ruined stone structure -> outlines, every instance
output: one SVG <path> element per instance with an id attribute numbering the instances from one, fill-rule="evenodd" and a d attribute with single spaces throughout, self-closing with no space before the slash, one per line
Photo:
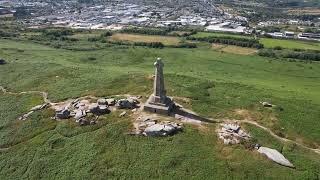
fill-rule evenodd
<path id="1" fill-rule="evenodd" d="M 173 110 L 174 104 L 171 98 L 167 97 L 164 82 L 163 69 L 164 65 L 161 59 L 159 57 L 156 62 L 154 64 L 155 68 L 154 89 L 153 93 L 149 98 L 144 106 L 144 110 L 151 112 L 162 114 L 169 115 L 172 110 Z"/>

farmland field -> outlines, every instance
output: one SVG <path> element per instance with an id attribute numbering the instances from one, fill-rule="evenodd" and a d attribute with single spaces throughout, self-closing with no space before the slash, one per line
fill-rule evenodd
<path id="1" fill-rule="evenodd" d="M 277 46 L 279 46 L 283 48 L 294 49 L 303 49 L 316 50 L 320 50 L 320 42 L 316 42 L 300 41 L 286 40 L 280 39 L 262 38 L 261 37 L 260 42 L 267 48 L 273 48 Z"/>
<path id="2" fill-rule="evenodd" d="M 85 41 L 73 42 L 72 46 L 90 45 L 95 46 L 99 45 L 99 49 L 81 50 L 70 50 L 38 44 L 25 40 L 0 39 L 0 57 L 9 61 L 4 65 L 0 65 L 0 85 L 12 92 L 31 91 L 47 91 L 50 99 L 55 102 L 87 95 L 106 97 L 118 94 L 129 94 L 145 96 L 151 94 L 153 81 L 149 78 L 154 72 L 153 63 L 157 57 L 163 58 L 167 94 L 171 96 L 187 98 L 189 102 L 178 102 L 204 116 L 216 119 L 225 118 L 242 120 L 248 118 L 270 129 L 277 134 L 305 145 L 310 148 L 320 148 L 320 83 L 320 63 L 279 61 L 254 55 L 241 55 L 229 53 L 235 51 L 232 46 L 224 53 L 208 48 L 187 49 L 183 48 L 171 48 L 155 49 L 142 47 L 110 46 L 102 46 L 100 42 L 91 42 Z M 279 141 L 263 130 L 251 125 L 245 125 L 245 129 L 249 131 L 258 143 L 279 150 L 295 165 L 295 169 L 287 168 L 274 163 L 254 151 L 247 149 L 242 145 L 225 146 L 218 139 L 215 131 L 218 124 L 208 124 L 201 127 L 186 124 L 183 132 L 171 137 L 157 138 L 130 136 L 126 134 L 132 127 L 131 110 L 126 117 L 119 118 L 119 111 L 100 117 L 98 125 L 80 127 L 73 120 L 57 121 L 50 119 L 55 112 L 47 110 L 37 112 L 24 122 L 16 119 L 35 105 L 42 103 L 41 97 L 36 94 L 10 94 L 0 92 L 0 179 L 153 179 L 157 178 L 166 179 L 262 179 L 318 179 L 320 175 L 320 155 L 294 143 Z M 110 39 L 145 42 L 158 41 L 168 45 L 178 44 L 181 39 L 170 37 L 124 34 L 114 34 Z M 267 101 L 277 105 L 274 109 L 263 108 L 258 101 Z M 84 40 L 87 35 L 77 35 Z M 272 42 L 263 41 L 271 46 Z M 287 42 L 289 46 L 298 46 Z"/>
<path id="3" fill-rule="evenodd" d="M 160 36 L 146 35 L 128 34 L 120 33 L 118 33 L 113 35 L 109 38 L 112 40 L 119 41 L 139 42 L 160 42 L 164 44 L 165 45 L 178 45 L 180 41 L 180 39 L 175 37 Z"/>
<path id="4" fill-rule="evenodd" d="M 236 46 L 230 45 L 213 44 L 212 47 L 213 49 L 218 51 L 223 52 L 234 54 L 245 55 L 251 55 L 256 53 L 257 51 L 256 49 L 252 48 L 248 48 Z"/>

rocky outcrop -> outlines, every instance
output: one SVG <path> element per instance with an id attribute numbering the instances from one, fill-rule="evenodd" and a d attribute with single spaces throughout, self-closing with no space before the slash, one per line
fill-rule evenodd
<path id="1" fill-rule="evenodd" d="M 76 112 L 74 116 L 75 119 L 79 119 L 85 117 L 86 115 L 86 111 L 82 110 L 79 109 L 79 110 L 74 111 Z"/>
<path id="2" fill-rule="evenodd" d="M 75 121 L 81 125 L 92 125 L 97 123 L 97 120 L 100 115 L 106 114 L 111 112 L 111 110 L 122 109 L 131 109 L 137 112 L 137 109 L 139 102 L 136 97 L 129 97 L 125 99 L 116 100 L 112 98 L 100 98 L 96 99 L 95 97 L 85 97 L 72 100 L 68 100 L 64 102 L 56 103 L 48 102 L 44 104 L 38 105 L 31 108 L 29 112 L 23 115 L 18 118 L 20 120 L 25 120 L 35 111 L 41 110 L 49 106 L 55 110 L 55 115 L 51 118 L 56 120 L 59 119 L 68 119 L 72 117 L 76 120 Z M 122 112 L 120 116 L 125 116 L 126 112 Z M 116 105 L 116 108 L 109 109 L 109 107 Z"/>
<path id="3" fill-rule="evenodd" d="M 97 120 L 99 116 L 105 114 L 110 113 L 110 111 L 108 108 L 108 103 L 107 99 L 103 98 L 97 99 L 95 103 L 94 101 L 92 104 L 93 98 L 88 98 L 86 99 L 76 99 L 72 101 L 66 102 L 62 104 L 55 105 L 55 108 L 59 107 L 59 108 L 63 110 L 56 110 L 56 114 L 55 118 L 58 119 L 67 119 L 71 117 L 73 117 L 79 125 L 92 125 L 97 123 L 96 119 Z M 91 116 L 87 115 L 91 114 Z M 95 119 L 91 119 L 94 118 L 95 116 Z"/>
<path id="4" fill-rule="evenodd" d="M 138 123 L 138 130 L 137 134 L 140 134 L 146 136 L 150 136 L 154 137 L 161 136 L 166 136 L 173 135 L 180 131 L 182 131 L 183 127 L 183 125 L 182 124 L 168 121 L 165 121 L 159 122 L 155 120 L 150 119 L 146 119 Z"/>
<path id="5" fill-rule="evenodd" d="M 57 110 L 56 113 L 56 118 L 61 119 L 68 119 L 69 118 L 71 113 L 70 114 L 70 110 L 66 109 L 61 109 L 63 110 Z"/>
<path id="6" fill-rule="evenodd" d="M 100 105 L 97 103 L 94 103 L 90 104 L 88 108 L 90 110 L 88 111 L 94 114 L 99 115 L 105 114 L 109 112 L 108 107 L 107 105 Z"/>
<path id="7" fill-rule="evenodd" d="M 97 100 L 98 105 L 108 105 L 108 103 L 106 99 L 105 98 L 101 98 Z"/>
<path id="8" fill-rule="evenodd" d="M 113 98 L 108 98 L 107 100 L 106 98 L 107 105 L 112 106 L 114 106 L 116 104 L 116 100 Z"/>
<path id="9" fill-rule="evenodd" d="M 220 129 L 218 131 L 218 138 L 222 140 L 224 144 L 238 144 L 242 141 L 245 141 L 250 139 L 251 137 L 249 134 L 242 130 L 240 126 L 236 124 L 222 124 Z"/>
<path id="10" fill-rule="evenodd" d="M 128 99 L 121 99 L 116 102 L 116 107 L 120 109 L 134 109 L 139 102 L 137 100 L 130 98 L 126 98 Z"/>

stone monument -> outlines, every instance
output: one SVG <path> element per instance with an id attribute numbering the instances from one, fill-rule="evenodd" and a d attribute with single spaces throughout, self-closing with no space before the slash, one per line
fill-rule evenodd
<path id="1" fill-rule="evenodd" d="M 153 93 L 149 98 L 145 104 L 144 106 L 144 110 L 155 113 L 163 114 L 168 115 L 172 112 L 174 105 L 172 99 L 166 96 L 166 92 L 164 82 L 163 69 L 164 65 L 161 59 L 162 58 L 158 58 L 156 62 L 154 63 L 155 69 L 154 86 Z"/>

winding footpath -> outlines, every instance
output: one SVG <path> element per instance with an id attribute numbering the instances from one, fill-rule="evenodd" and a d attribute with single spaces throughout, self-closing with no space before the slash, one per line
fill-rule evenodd
<path id="1" fill-rule="evenodd" d="M 53 103 L 48 99 L 48 94 L 47 92 L 39 91 L 26 91 L 15 93 L 17 92 L 10 92 L 2 86 L 0 86 L 0 91 L 4 92 L 3 93 L 15 95 L 28 94 L 39 94 L 43 97 L 43 101 L 46 103 L 51 103 L 49 104 Z"/>
<path id="2" fill-rule="evenodd" d="M 303 144 L 290 139 L 284 138 L 277 135 L 268 128 L 261 125 L 256 122 L 249 120 L 231 120 L 239 123 L 245 123 L 255 125 L 255 126 L 260 128 L 268 132 L 270 135 L 283 142 L 289 142 L 294 143 L 300 146 L 305 148 L 306 149 L 313 151 L 318 154 L 320 154 L 320 149 L 315 149 L 308 147 Z"/>
<path id="3" fill-rule="evenodd" d="M 304 148 L 314 152 L 320 155 L 320 149 L 316 149 L 308 147 L 307 146 L 303 144 L 290 139 L 284 138 L 277 135 L 271 130 L 268 128 L 261 125 L 254 121 L 246 119 L 245 120 L 241 120 L 231 119 L 233 120 L 227 119 L 216 119 L 217 122 L 220 123 L 224 122 L 229 121 L 240 123 L 245 123 L 253 125 L 262 129 L 269 133 L 270 135 L 279 140 L 283 142 L 289 142 L 294 143 Z M 48 98 L 48 94 L 47 92 L 39 91 L 32 91 L 14 92 L 10 92 L 2 86 L 0 86 L 0 92 L 2 91 L 3 93 L 15 95 L 26 94 L 40 94 L 42 97 L 44 102 L 46 103 L 53 104 L 51 100 L 49 99 Z M 0 151 L 7 150 L 10 148 L 2 148 L 4 149 L 0 149 Z"/>

